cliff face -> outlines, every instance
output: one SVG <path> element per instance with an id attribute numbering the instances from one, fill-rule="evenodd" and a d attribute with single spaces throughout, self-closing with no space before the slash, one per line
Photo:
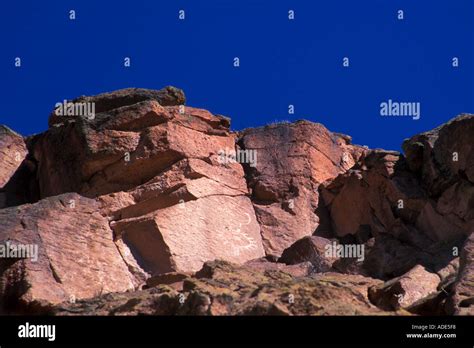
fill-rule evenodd
<path id="1" fill-rule="evenodd" d="M 112 314 L 388 314 L 474 314 L 473 260 L 472 235 L 474 228 L 474 115 L 462 115 L 431 131 L 404 140 L 404 155 L 394 151 L 372 150 L 351 144 L 351 137 L 331 132 L 322 125 L 306 121 L 231 132 L 229 118 L 184 105 L 184 92 L 171 86 L 160 90 L 127 89 L 91 97 L 81 97 L 51 112 L 48 131 L 25 139 L 6 127 L 0 128 L 0 308 L 1 313 Z M 91 106 L 96 113 L 77 113 L 76 105 Z"/>

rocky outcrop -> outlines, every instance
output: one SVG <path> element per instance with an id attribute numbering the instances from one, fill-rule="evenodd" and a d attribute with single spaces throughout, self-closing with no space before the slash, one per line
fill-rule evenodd
<path id="1" fill-rule="evenodd" d="M 206 263 L 196 276 L 184 280 L 183 291 L 179 292 L 170 287 L 163 285 L 147 290 L 131 293 L 107 295 L 90 300 L 78 301 L 77 303 L 58 306 L 53 313 L 58 315 L 224 315 L 380 315 L 385 313 L 369 302 L 367 295 L 367 288 L 380 283 L 380 281 L 360 276 L 352 276 L 330 273 L 313 278 L 295 278 L 285 272 L 277 270 L 258 271 L 224 262 Z"/>
<path id="2" fill-rule="evenodd" d="M 474 145 L 472 141 L 474 134 L 474 128 L 473 115 L 464 114 L 431 131 L 423 133 L 406 140 L 403 144 L 408 166 L 420 179 L 421 186 L 425 189 L 429 198 L 426 202 L 416 222 L 416 227 L 435 240 L 442 240 L 466 237 L 474 230 Z"/>
<path id="3" fill-rule="evenodd" d="M 259 226 L 250 200 L 242 166 L 238 163 L 221 161 L 220 152 L 235 147 L 236 136 L 229 131 L 229 120 L 222 116 L 215 116 L 207 111 L 184 106 L 184 93 L 177 89 L 168 87 L 159 91 L 128 89 L 92 97 L 82 97 L 70 103 L 94 103 L 96 112 L 91 118 L 86 115 L 57 115 L 58 109 L 50 116 L 50 129 L 31 140 L 30 147 L 38 164 L 37 174 L 41 198 L 72 191 L 100 202 L 100 211 L 110 222 L 119 250 L 136 277 L 143 280 L 152 275 L 171 272 L 190 272 L 199 270 L 203 263 L 217 258 L 239 263 L 264 256 Z"/>
<path id="4" fill-rule="evenodd" d="M 71 101 L 66 101 L 66 105 L 62 105 L 62 109 L 56 108 L 50 116 L 48 126 L 60 125 L 75 119 L 79 116 L 85 117 L 92 120 L 94 115 L 90 115 L 86 112 L 80 115 L 69 115 L 77 110 L 83 111 L 88 109 L 75 108 L 77 104 L 93 105 L 95 113 L 104 113 L 112 110 L 146 101 L 155 101 L 162 106 L 167 106 L 184 105 L 186 100 L 183 90 L 170 86 L 168 86 L 160 90 L 153 90 L 137 88 L 129 88 L 118 90 L 113 92 L 105 93 L 94 96 L 82 96 Z M 58 113 L 60 109 L 62 112 Z"/>
<path id="5" fill-rule="evenodd" d="M 320 224 L 320 219 L 316 211 L 319 205 L 318 188 L 320 183 L 333 178 L 351 168 L 365 150 L 362 147 L 351 145 L 351 137 L 331 132 L 322 125 L 300 120 L 294 124 L 283 123 L 255 129 L 247 129 L 240 134 L 239 144 L 242 149 L 248 151 L 255 151 L 258 159 L 255 165 L 245 164 L 248 184 L 252 194 L 252 200 L 261 229 L 266 253 L 280 256 L 284 250 L 300 238 L 312 235 Z"/>
<path id="6" fill-rule="evenodd" d="M 289 265 L 279 262 L 274 262 L 270 261 L 265 258 L 261 258 L 245 262 L 244 266 L 251 270 L 263 272 L 266 271 L 281 271 L 289 274 L 295 277 L 306 277 L 316 273 L 313 265 L 309 262 L 302 262 L 294 264 Z"/>
<path id="7" fill-rule="evenodd" d="M 450 214 L 442 215 L 457 205 L 456 200 L 442 199 L 435 201 L 430 192 L 423 188 L 416 174 L 410 170 L 404 157 L 399 153 L 376 150 L 368 152 L 351 170 L 324 184 L 321 189 L 321 195 L 331 217 L 332 233 L 346 241 L 366 244 L 367 256 L 363 267 L 369 275 L 379 278 L 386 279 L 402 275 L 417 264 L 421 264 L 435 271 L 445 267 L 454 256 L 453 248 L 461 245 L 474 220 L 470 219 L 457 222 L 450 219 Z M 438 211 L 434 207 L 440 207 Z"/>
<path id="8" fill-rule="evenodd" d="M 135 282 L 113 241 L 113 234 L 106 219 L 98 213 L 98 204 L 94 201 L 75 194 L 66 194 L 49 198 L 32 205 L 25 205 L 0 210 L 0 249 L 1 253 L 0 280 L 0 312 L 11 313 L 46 310 L 51 306 L 62 302 L 91 297 L 112 292 L 121 292 L 134 289 Z"/>
<path id="9" fill-rule="evenodd" d="M 463 114 L 432 130 L 415 136 L 406 140 L 403 144 L 403 149 L 405 152 L 408 164 L 411 170 L 420 176 L 422 184 L 432 196 L 439 196 L 450 187 L 454 184 L 466 181 L 474 185 L 474 155 L 472 137 L 474 134 L 474 124 L 472 121 L 473 114 Z"/>
<path id="10" fill-rule="evenodd" d="M 416 302 L 437 292 L 438 284 L 441 282 L 439 276 L 426 270 L 423 266 L 418 265 L 402 276 L 395 278 L 383 284 L 369 288 L 369 297 L 372 303 L 385 310 L 396 310 L 402 308 L 408 308 Z"/>
<path id="11" fill-rule="evenodd" d="M 327 130 L 324 126 L 307 121 L 277 124 L 232 133 L 229 118 L 185 105 L 184 92 L 171 86 L 160 90 L 126 89 L 90 97 L 84 96 L 58 105 L 50 116 L 48 131 L 25 138 L 4 127 L 0 131 L 0 313 L 100 314 L 113 315 L 147 314 L 218 315 L 339 315 L 415 314 L 420 315 L 473 314 L 472 259 L 472 232 L 474 228 L 474 200 L 473 161 L 474 115 L 462 115 L 435 129 L 404 141 L 404 153 L 354 146 L 350 137 Z M 18 245 L 37 247 L 37 260 L 19 252 Z"/>
<path id="12" fill-rule="evenodd" d="M 336 236 L 343 237 L 351 235 L 363 242 L 378 233 L 386 233 L 399 220 L 403 218 L 407 221 L 414 222 L 416 216 L 422 209 L 424 202 L 424 191 L 418 187 L 418 183 L 415 177 L 403 167 L 403 159 L 399 153 L 380 150 L 373 150 L 364 155 L 358 164 L 342 175 L 322 186 L 322 196 L 325 204 L 329 210 L 331 217 L 333 232 Z"/>

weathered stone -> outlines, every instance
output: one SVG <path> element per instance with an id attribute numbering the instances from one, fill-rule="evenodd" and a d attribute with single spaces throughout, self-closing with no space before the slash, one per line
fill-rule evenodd
<path id="1" fill-rule="evenodd" d="M 197 271 L 203 262 L 220 258 L 239 263 L 263 256 L 260 230 L 250 201 L 242 167 L 239 163 L 223 161 L 219 155 L 222 150 L 235 148 L 235 136 L 229 133 L 229 118 L 213 115 L 207 111 L 179 105 L 185 99 L 166 91 L 120 91 L 94 97 L 82 97 L 78 101 L 95 102 L 97 114 L 92 118 L 78 117 L 59 124 L 53 114 L 51 121 L 57 125 L 32 141 L 31 148 L 38 163 L 38 174 L 40 190 L 43 197 L 73 191 L 88 197 L 97 197 L 101 205 L 100 212 L 110 220 L 117 237 L 116 243 L 132 273 L 142 281 L 155 273 Z"/>
<path id="2" fill-rule="evenodd" d="M 295 277 L 305 277 L 310 275 L 314 273 L 314 269 L 313 265 L 309 262 L 302 262 L 297 264 L 293 264 L 289 265 L 281 263 L 273 262 L 269 261 L 265 258 L 261 258 L 246 262 L 245 266 L 250 269 L 261 272 L 270 271 L 281 271 L 289 274 Z"/>
<path id="3" fill-rule="evenodd" d="M 146 101 L 155 101 L 162 106 L 167 106 L 184 105 L 186 100 L 183 90 L 170 86 L 168 86 L 160 90 L 155 90 L 136 88 L 128 88 L 101 94 L 94 96 L 82 96 L 71 101 L 66 102 L 75 104 L 86 103 L 94 103 L 95 113 L 104 113 L 114 109 L 135 104 Z M 60 115 L 56 110 L 50 115 L 49 122 L 49 126 L 60 125 L 72 119 L 73 120 L 78 117 L 90 115 L 74 115 L 76 116 Z"/>
<path id="4" fill-rule="evenodd" d="M 419 174 L 421 178 L 423 185 L 431 195 L 435 196 L 439 195 L 455 182 L 465 178 L 472 184 L 474 184 L 474 145 L 472 140 L 474 136 L 474 115 L 470 114 L 463 114 L 436 128 L 430 131 L 419 134 L 409 139 L 406 139 L 403 146 L 410 169 Z"/>
<path id="5" fill-rule="evenodd" d="M 183 280 L 193 275 L 190 273 L 168 272 L 170 273 L 164 273 L 153 276 L 147 279 L 146 284 L 146 288 L 155 287 L 161 285 L 167 285 L 179 291 L 183 289 Z"/>
<path id="6" fill-rule="evenodd" d="M 236 267 L 230 264 L 219 262 L 205 264 L 202 270 L 196 273 L 197 279 L 189 279 L 185 281 L 184 290 L 205 295 L 212 300 L 208 304 L 204 304 L 201 313 L 212 315 L 353 315 L 374 315 L 383 313 L 372 305 L 368 299 L 367 294 L 368 287 L 380 283 L 380 281 L 360 276 L 345 275 L 334 273 L 321 274 L 313 278 L 294 278 L 285 272 L 275 271 L 256 272 L 245 267 Z"/>
<path id="7" fill-rule="evenodd" d="M 26 159 L 27 155 L 27 150 L 25 142 L 22 136 L 13 131 L 8 127 L 0 125 L 0 209 L 6 207 L 13 206 L 25 203 L 29 201 L 33 201 L 36 194 L 34 184 L 31 180 L 32 174 L 35 170 L 35 164 L 29 160 Z"/>
<path id="8" fill-rule="evenodd" d="M 362 242 L 380 233 L 388 233 L 397 223 L 397 219 L 403 219 L 409 223 L 414 222 L 424 205 L 424 194 L 417 184 L 416 178 L 403 168 L 403 161 L 398 153 L 379 150 L 373 150 L 362 158 L 359 164 L 346 173 L 342 174 L 332 181 L 325 184 L 321 190 L 324 203 L 329 209 L 334 234 L 340 237 L 348 235 L 358 235 L 362 238 Z"/>
<path id="9" fill-rule="evenodd" d="M 426 270 L 423 266 L 418 265 L 402 276 L 393 279 L 383 284 L 369 288 L 369 297 L 372 303 L 385 310 L 396 310 L 409 307 L 419 300 L 437 292 L 437 288 L 440 281 L 439 276 Z"/>
<path id="10" fill-rule="evenodd" d="M 473 308 L 471 239 L 464 243 L 474 228 L 474 198 L 473 115 L 463 115 L 437 128 L 405 141 L 405 156 L 399 152 L 368 149 L 353 145 L 349 136 L 328 131 L 324 126 L 306 121 L 231 132 L 229 118 L 186 106 L 183 91 L 169 87 L 159 91 L 128 89 L 73 100 L 73 105 L 92 104 L 96 114 L 61 114 L 59 107 L 50 115 L 50 130 L 25 139 L 6 128 L 0 128 L 0 220 L 0 242 L 32 243 L 40 247 L 39 260 L 0 258 L 0 312 L 5 313 L 33 313 L 112 315 L 337 315 L 412 314 L 425 315 L 471 314 Z M 357 245 L 363 254 L 327 254 L 329 244 L 351 248 Z M 458 266 L 456 249 L 464 245 Z M 38 203 L 3 209 L 8 206 L 34 202 L 42 198 Z"/>
<path id="11" fill-rule="evenodd" d="M 252 199 L 261 228 L 266 254 L 280 255 L 288 247 L 296 241 L 306 236 L 313 234 L 319 223 L 319 217 L 315 212 L 318 207 L 318 187 L 321 182 L 332 178 L 352 167 L 364 151 L 363 148 L 351 145 L 349 137 L 329 132 L 323 125 L 305 121 L 300 121 L 293 124 L 280 124 L 254 129 L 245 130 L 240 135 L 239 143 L 242 149 L 257 152 L 257 162 L 255 166 L 245 165 L 249 187 L 252 193 Z"/>
<path id="12" fill-rule="evenodd" d="M 129 272 L 114 243 L 112 233 L 105 218 L 98 213 L 98 204 L 91 200 L 75 194 L 67 194 L 46 199 L 32 205 L 25 205 L 0 210 L 0 240 L 3 245 L 33 248 L 29 254 L 23 254 L 21 258 L 13 257 L 1 259 L 0 270 L 0 301 L 2 312 L 19 312 L 38 307 L 47 307 L 65 301 L 93 297 L 104 293 L 133 290 L 135 281 Z"/>
<path id="13" fill-rule="evenodd" d="M 172 117 L 169 111 L 152 101 L 148 101 L 137 110 L 137 104 L 125 108 L 135 108 L 132 115 L 153 115 L 159 124 L 144 128 L 139 131 L 108 129 L 107 122 L 99 126 L 99 116 L 93 123 L 82 119 L 59 128 L 53 128 L 36 138 L 32 150 L 38 163 L 39 183 L 42 197 L 73 191 L 91 197 L 130 189 L 152 179 L 162 171 L 182 159 L 189 158 L 207 159 L 223 148 L 234 146 L 234 138 L 227 134 L 211 135 L 176 122 L 163 122 Z M 189 118 L 197 118 L 192 108 L 186 108 Z M 57 167 L 54 163 L 65 163 L 69 164 Z M 114 122 L 113 128 L 121 128 Z M 121 121 L 130 122 L 126 118 Z M 116 123 L 118 118 L 112 118 Z M 132 127 L 128 122 L 128 127 Z"/>
<path id="14" fill-rule="evenodd" d="M 75 304 L 62 304 L 54 309 L 53 313 L 60 315 L 143 315 L 172 314 L 185 315 L 380 315 L 386 313 L 371 304 L 367 296 L 367 289 L 382 282 L 373 279 L 355 275 L 343 275 L 335 273 L 322 274 L 314 278 L 294 278 L 288 273 L 277 270 L 257 270 L 252 267 L 235 265 L 220 261 L 206 263 L 196 276 L 184 279 L 183 291 L 179 293 L 169 287 L 161 286 L 146 290 L 121 294 L 111 294 L 89 300 L 79 301 Z"/>
<path id="15" fill-rule="evenodd" d="M 182 307 L 178 291 L 168 286 L 157 286 L 149 289 L 131 292 L 119 293 L 113 293 L 86 300 L 79 300 L 75 303 L 63 303 L 51 309 L 48 313 L 60 316 L 73 316 L 82 315 L 105 316 L 125 316 L 148 315 L 176 315 Z"/>
<path id="16" fill-rule="evenodd" d="M 367 257 L 359 273 L 382 279 L 388 279 L 399 276 L 418 264 L 436 270 L 446 265 L 453 257 L 451 248 L 464 239 L 467 232 L 471 229 L 472 220 L 465 221 L 464 218 L 470 219 L 469 210 L 469 191 L 453 189 L 437 202 L 428 196 L 424 189 L 420 186 L 415 174 L 407 168 L 405 160 L 400 154 L 379 150 L 367 152 L 351 170 L 324 184 L 321 190 L 322 199 L 329 212 L 333 234 L 350 243 L 366 243 Z M 449 200 L 460 202 L 460 207 L 453 213 L 454 205 L 450 204 Z M 367 244 L 373 238 L 372 247 Z"/>
<path id="17" fill-rule="evenodd" d="M 13 131 L 8 127 L 0 125 L 0 158 L 1 162 L 0 171 L 0 188 L 4 187 L 8 182 L 17 170 L 26 156 L 27 151 L 23 137 Z"/>
<path id="18" fill-rule="evenodd" d="M 141 267 L 150 274 L 172 272 L 187 272 L 199 270 L 204 262 L 219 258 L 238 263 L 243 263 L 249 260 L 262 257 L 264 253 L 261 241 L 260 232 L 255 216 L 252 212 L 250 200 L 243 196 L 232 197 L 215 195 L 206 197 L 161 209 L 141 217 L 120 220 L 113 225 L 114 231 L 130 248 Z"/>
<path id="19" fill-rule="evenodd" d="M 304 262 L 310 262 L 314 268 L 313 271 L 318 273 L 330 271 L 334 262 L 338 260 L 337 256 L 328 253 L 328 247 L 332 246 L 333 241 L 321 237 L 314 236 L 310 237 L 305 237 L 291 245 L 289 248 L 285 249 L 279 261 L 289 265 L 298 264 Z"/>
<path id="20" fill-rule="evenodd" d="M 451 279 L 453 279 L 457 277 L 459 266 L 459 257 L 456 257 L 456 258 L 452 260 L 444 267 L 440 269 L 436 272 L 437 274 L 440 278 L 442 282 L 445 282 Z"/>

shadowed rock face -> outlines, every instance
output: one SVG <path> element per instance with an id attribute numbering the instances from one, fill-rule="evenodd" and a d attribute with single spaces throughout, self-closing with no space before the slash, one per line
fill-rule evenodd
<path id="1" fill-rule="evenodd" d="M 95 113 L 104 113 L 112 110 L 146 101 L 155 101 L 164 106 L 184 105 L 186 100 L 183 90 L 170 86 L 168 86 L 160 90 L 152 90 L 137 88 L 128 88 L 119 90 L 112 92 L 100 94 L 96 96 L 82 96 L 71 101 L 71 103 L 93 103 L 95 108 Z M 49 122 L 49 126 L 59 125 L 72 119 L 74 119 L 74 116 L 58 115 L 58 108 L 50 115 Z"/>
<path id="2" fill-rule="evenodd" d="M 403 146 L 411 170 L 421 177 L 422 184 L 432 196 L 439 196 L 450 187 L 457 183 L 467 181 L 472 185 L 474 182 L 474 145 L 472 138 L 474 131 L 474 124 L 472 120 L 473 115 L 467 114 L 463 114 L 451 120 L 445 124 L 428 132 L 422 133 L 404 141 Z"/>
<path id="3" fill-rule="evenodd" d="M 472 235 L 474 228 L 474 198 L 473 163 L 474 115 L 462 115 L 431 131 L 414 136 L 403 143 L 405 155 L 394 151 L 372 150 L 351 144 L 350 136 L 330 132 L 322 125 L 306 121 L 231 132 L 229 118 L 186 106 L 184 92 L 171 86 L 158 91 L 132 88 L 73 100 L 70 105 L 93 105 L 94 114 L 75 114 L 56 108 L 50 116 L 48 131 L 25 139 L 7 128 L 0 128 L 0 309 L 2 313 L 26 313 L 130 315 L 136 314 L 277 315 L 471 314 L 474 307 Z M 5 253 L 5 245 L 37 245 L 38 261 Z M 337 253 L 328 254 L 328 247 L 341 247 Z"/>
<path id="4" fill-rule="evenodd" d="M 370 152 L 354 167 L 334 180 L 323 185 L 321 191 L 324 202 L 330 213 L 333 232 L 336 236 L 359 243 L 366 243 L 368 253 L 364 266 L 366 272 L 372 276 L 385 279 L 401 275 L 417 264 L 421 264 L 435 271 L 443 267 L 454 257 L 452 248 L 461 246 L 463 241 L 473 228 L 473 185 L 464 181 L 453 184 L 438 198 L 423 185 L 415 172 L 411 172 L 404 157 L 396 153 L 376 150 Z M 383 259 L 383 264 L 376 261 Z M 462 190 L 457 186 L 463 184 Z"/>
<path id="5" fill-rule="evenodd" d="M 34 172 L 36 168 L 35 164 L 28 155 L 26 144 L 22 136 L 21 136 L 5 126 L 0 126 L 0 159 L 1 163 L 0 168 L 0 208 L 13 206 L 38 200 L 38 194 L 34 179 Z"/>
<path id="6" fill-rule="evenodd" d="M 16 133 L 6 126 L 0 126 L 0 155 L 2 160 L 2 164 L 0 168 L 0 187 L 5 186 L 16 171 L 25 157 L 27 152 L 25 143 L 22 136 Z"/>

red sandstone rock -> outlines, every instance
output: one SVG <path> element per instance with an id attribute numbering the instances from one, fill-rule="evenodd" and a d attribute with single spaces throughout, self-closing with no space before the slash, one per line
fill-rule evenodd
<path id="1" fill-rule="evenodd" d="M 326 182 L 322 190 L 322 196 L 325 204 L 329 209 L 334 234 L 340 237 L 359 234 L 364 240 L 378 233 L 386 233 L 397 223 L 397 219 L 404 219 L 409 222 L 413 222 L 424 206 L 424 192 L 419 188 L 415 177 L 402 169 L 395 171 L 395 167 L 401 163 L 399 154 L 395 152 L 390 152 L 379 150 L 373 150 L 363 157 L 358 165 L 346 173 L 342 174 L 332 181 Z"/>
<path id="2" fill-rule="evenodd" d="M 223 259 L 237 263 L 241 263 L 260 257 L 264 255 L 259 228 L 255 216 L 252 212 L 252 208 L 249 198 L 242 196 L 226 196 L 210 196 L 160 209 L 141 217 L 120 220 L 113 225 L 114 232 L 129 246 L 138 262 L 145 271 L 151 274 L 176 271 L 181 272 L 198 271 L 206 260 Z"/>
<path id="3" fill-rule="evenodd" d="M 132 90 L 126 93 L 122 91 L 94 97 L 81 98 L 81 101 L 96 102 L 98 112 L 94 118 L 81 117 L 60 123 L 60 116 L 51 116 L 51 129 L 35 139 L 32 146 L 38 165 L 40 191 L 43 197 L 73 190 L 87 197 L 97 197 L 101 204 L 101 213 L 107 216 L 116 235 L 116 242 L 122 255 L 135 276 L 143 280 L 153 274 L 167 272 L 188 272 L 198 270 L 204 262 L 218 258 L 238 263 L 264 256 L 259 226 L 250 200 L 242 166 L 238 163 L 222 161 L 219 155 L 222 150 L 235 149 L 235 136 L 229 132 L 229 120 L 222 116 L 215 116 L 204 110 L 176 105 L 184 101 L 184 96 L 162 103 L 160 98 L 169 96 L 169 90 L 148 92 Z"/>
<path id="4" fill-rule="evenodd" d="M 352 167 L 364 151 L 361 147 L 351 145 L 349 137 L 329 132 L 323 125 L 305 121 L 301 121 L 294 124 L 280 124 L 254 129 L 248 129 L 241 133 L 239 143 L 243 149 L 257 152 L 257 161 L 256 166 L 245 165 L 249 187 L 252 191 L 252 200 L 262 232 L 265 250 L 267 254 L 281 255 L 282 251 L 298 240 L 314 233 L 319 224 L 319 217 L 315 212 L 318 207 L 318 187 L 321 182 L 332 178 Z"/>
<path id="5" fill-rule="evenodd" d="M 17 170 L 24 159 L 27 152 L 25 143 L 22 136 L 21 136 L 5 126 L 0 126 L 0 157 L 1 161 L 0 172 L 0 188 L 4 187 Z"/>
<path id="6" fill-rule="evenodd" d="M 368 255 L 364 263 L 365 273 L 385 280 L 401 275 L 419 263 L 434 270 L 448 263 L 454 256 L 450 249 L 465 237 L 473 222 L 468 214 L 469 190 L 452 190 L 444 197 L 458 197 L 455 199 L 439 198 L 437 203 L 419 184 L 416 175 L 407 168 L 405 160 L 397 153 L 377 150 L 367 153 L 354 168 L 322 186 L 322 200 L 328 209 L 334 234 L 353 243 L 365 243 L 373 238 L 372 246 L 367 245 Z M 459 210 L 462 217 L 454 218 L 453 209 Z M 454 208 L 457 202 L 461 202 L 460 208 Z"/>
<path id="7" fill-rule="evenodd" d="M 154 90 L 135 88 L 128 88 L 101 94 L 94 96 L 82 96 L 71 101 L 67 101 L 67 103 L 94 103 L 94 111 L 97 113 L 103 113 L 126 106 L 136 104 L 145 101 L 157 101 L 160 105 L 165 106 L 184 105 L 186 99 L 183 91 L 172 86 L 168 86 L 160 90 Z M 74 119 L 77 116 L 59 115 L 58 114 L 57 110 L 50 115 L 49 122 L 49 126 L 59 125 Z M 81 115 L 85 116 L 89 115 Z"/>
<path id="8" fill-rule="evenodd" d="M 369 298 L 372 303 L 385 310 L 396 310 L 400 308 L 405 308 L 409 307 L 417 301 L 437 292 L 437 288 L 440 281 L 439 275 L 429 272 L 423 267 L 418 265 L 402 276 L 391 280 L 384 284 L 378 285 L 369 289 Z"/>
<path id="9" fill-rule="evenodd" d="M 30 186 L 29 178 L 30 172 L 34 170 L 34 164 L 26 160 L 27 150 L 24 138 L 7 127 L 0 125 L 0 208 L 22 204 L 29 199 L 30 191 L 33 196 L 34 188 Z"/>
<path id="10" fill-rule="evenodd" d="M 36 257 L 34 249 L 28 254 L 23 254 L 29 258 L 1 258 L 0 298 L 4 312 L 16 312 L 35 307 L 47 307 L 61 302 L 91 297 L 111 292 L 120 292 L 134 289 L 135 281 L 113 242 L 113 236 L 106 219 L 98 213 L 98 204 L 94 201 L 75 194 L 67 194 L 49 198 L 32 205 L 25 205 L 0 210 L 0 240 L 3 245 L 10 243 L 10 245 L 37 248 Z"/>
<path id="11" fill-rule="evenodd" d="M 404 142 L 405 157 L 398 152 L 366 149 L 351 144 L 350 137 L 328 131 L 324 126 L 306 121 L 249 129 L 236 134 L 229 131 L 229 118 L 186 106 L 183 91 L 169 87 L 159 91 L 130 89 L 75 99 L 73 103 L 94 103 L 95 115 L 60 115 L 58 108 L 50 115 L 50 130 L 25 140 L 5 127 L 0 135 L 0 195 L 4 194 L 0 207 L 0 239 L 36 243 L 40 246 L 40 261 L 0 259 L 0 306 L 4 312 L 41 313 L 63 301 L 57 314 L 211 314 L 319 315 L 380 314 L 403 307 L 415 314 L 472 314 L 471 239 L 465 244 L 457 270 L 455 248 L 461 246 L 474 227 L 474 160 L 472 146 L 474 115 L 464 115 Z M 325 245 L 333 240 L 346 244 L 363 244 L 364 260 L 327 257 Z M 144 285 L 152 289 L 100 297 L 100 293 L 131 291 Z M 76 305 L 66 303 L 71 298 L 96 297 Z M 6 209 L 1 208 L 42 199 L 39 203 Z M 393 295 L 403 295 L 402 302 L 393 303 Z M 372 301 L 382 308 L 377 308 L 367 299 L 370 286 Z M 210 260 L 227 260 L 242 266 Z M 236 163 L 233 153 L 243 154 Z M 74 210 L 67 204 L 74 199 Z"/>
<path id="12" fill-rule="evenodd" d="M 183 289 L 180 293 L 168 286 L 160 285 L 147 290 L 118 294 L 112 294 L 78 302 L 74 304 L 63 304 L 53 309 L 52 313 L 58 315 L 226 315 L 382 315 L 387 313 L 371 304 L 367 296 L 367 288 L 381 283 L 377 280 L 356 275 L 345 275 L 333 273 L 321 274 L 316 277 L 294 278 L 286 272 L 278 270 L 259 270 L 246 266 L 239 266 L 216 260 L 205 264 L 195 277 L 189 277 L 184 280 Z"/>

